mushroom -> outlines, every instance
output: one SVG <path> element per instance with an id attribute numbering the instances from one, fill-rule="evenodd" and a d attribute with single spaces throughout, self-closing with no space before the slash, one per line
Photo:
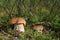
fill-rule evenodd
<path id="1" fill-rule="evenodd" d="M 33 29 L 41 33 L 42 33 L 42 32 L 44 28 L 44 26 L 40 24 L 35 24 L 37 25 L 34 25 Z"/>
<path id="2" fill-rule="evenodd" d="M 24 18 L 18 17 L 13 17 L 15 18 L 11 18 L 9 22 L 11 22 L 9 23 L 13 25 L 14 23 L 14 30 L 20 32 L 25 32 L 24 27 L 25 24 L 26 26 L 26 20 Z"/>

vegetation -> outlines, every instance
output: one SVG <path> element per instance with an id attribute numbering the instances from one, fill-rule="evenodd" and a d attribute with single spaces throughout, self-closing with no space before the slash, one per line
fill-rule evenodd
<path id="1" fill-rule="evenodd" d="M 13 31 L 10 24 L 9 23 L 9 19 L 13 17 L 24 17 L 26 19 L 27 23 L 26 28 L 25 26 L 25 31 L 27 32 L 18 34 L 18 38 L 21 40 L 30 40 L 28 39 L 33 40 L 55 40 L 53 39 L 58 40 L 60 40 L 60 35 L 59 37 L 60 34 L 58 32 L 54 32 L 58 30 L 60 33 L 60 0 L 0 0 L 0 32 L 1 30 L 0 35 L 0 40 L 11 40 L 13 37 L 14 39 L 14 37 L 16 33 L 14 32 Z M 44 23 L 47 22 L 49 22 L 51 25 L 50 30 L 51 28 L 51 32 L 48 34 L 42 33 L 44 34 L 38 33 L 38 32 L 33 30 L 32 27 L 33 25 L 38 24 L 42 24 L 46 26 L 46 28 L 49 28 L 48 23 Z"/>

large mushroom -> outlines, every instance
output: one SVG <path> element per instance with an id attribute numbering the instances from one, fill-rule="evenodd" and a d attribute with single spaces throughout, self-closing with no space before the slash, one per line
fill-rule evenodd
<path id="1" fill-rule="evenodd" d="M 33 29 L 41 33 L 42 33 L 42 32 L 44 28 L 44 26 L 40 24 L 37 24 L 33 26 Z"/>
<path id="2" fill-rule="evenodd" d="M 13 17 L 15 18 L 11 18 L 9 22 L 11 22 L 9 23 L 13 25 L 14 23 L 14 30 L 20 32 L 25 32 L 24 27 L 25 24 L 26 26 L 26 20 L 24 18 L 18 17 Z"/>

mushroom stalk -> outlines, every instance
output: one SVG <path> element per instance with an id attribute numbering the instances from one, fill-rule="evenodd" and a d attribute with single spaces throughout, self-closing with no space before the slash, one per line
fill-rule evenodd
<path id="1" fill-rule="evenodd" d="M 37 32 L 43 33 L 42 30 L 40 30 Z"/>
<path id="2" fill-rule="evenodd" d="M 14 31 L 15 30 L 19 32 L 25 32 L 24 27 L 24 25 L 22 24 L 18 24 L 20 25 L 15 25 Z"/>

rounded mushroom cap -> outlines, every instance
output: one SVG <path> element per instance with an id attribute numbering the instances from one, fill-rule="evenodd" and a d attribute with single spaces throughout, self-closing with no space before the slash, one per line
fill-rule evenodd
<path id="1" fill-rule="evenodd" d="M 37 31 L 42 31 L 44 29 L 43 25 L 36 25 L 32 28 Z"/>
<path id="2" fill-rule="evenodd" d="M 26 25 L 26 22 L 24 18 L 18 17 L 13 17 L 15 18 L 11 18 L 9 22 L 11 23 L 9 24 L 14 24 L 19 23 L 17 24 L 21 23 L 25 25 Z"/>

